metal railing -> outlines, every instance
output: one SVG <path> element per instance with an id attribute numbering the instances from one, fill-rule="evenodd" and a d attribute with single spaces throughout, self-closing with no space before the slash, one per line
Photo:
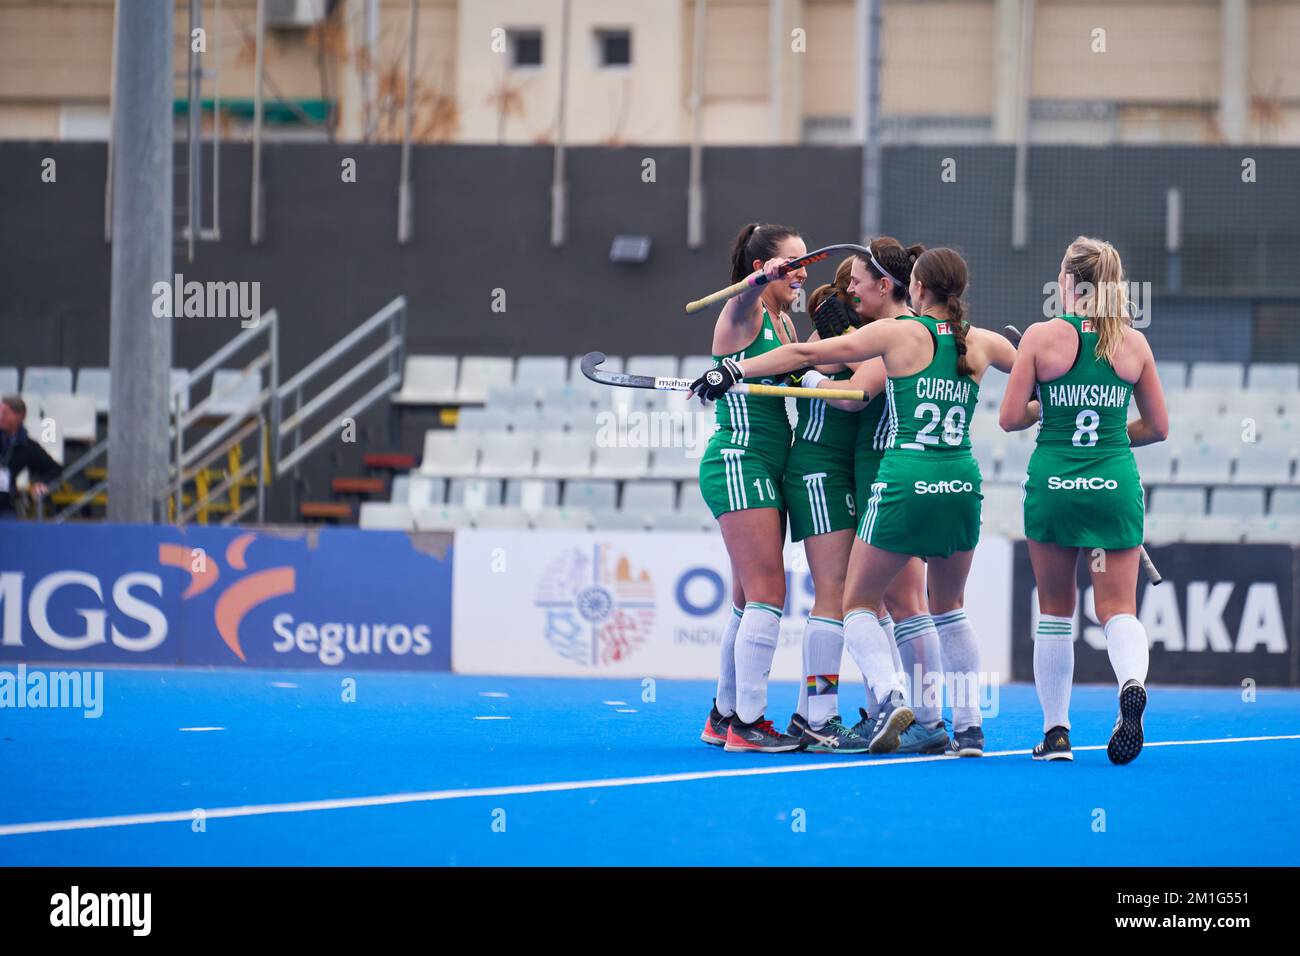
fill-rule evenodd
<path id="1" fill-rule="evenodd" d="M 354 419 L 400 385 L 404 360 L 404 346 L 407 309 L 405 297 L 398 297 L 390 302 L 281 386 L 277 393 L 275 426 L 272 430 L 276 474 L 281 475 L 294 468 L 325 441 L 336 434 L 343 420 Z M 340 412 L 332 415 L 304 440 L 303 432 L 309 421 L 325 412 L 328 405 L 365 376 L 382 367 L 384 377 Z M 367 340 L 382 332 L 383 342 L 309 399 L 304 400 L 306 392 L 328 369 Z"/>

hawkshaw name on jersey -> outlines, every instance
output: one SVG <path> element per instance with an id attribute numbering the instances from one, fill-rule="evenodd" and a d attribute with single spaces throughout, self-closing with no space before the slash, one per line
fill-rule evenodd
<path id="1" fill-rule="evenodd" d="M 1088 408 L 1105 407 L 1126 408 L 1129 402 L 1131 386 L 1095 384 L 1050 384 L 1039 388 L 1046 388 L 1049 404 L 1060 407 L 1075 407 Z"/>
<path id="2" fill-rule="evenodd" d="M 968 402 L 972 383 L 968 380 L 922 377 L 917 379 L 915 391 L 917 399 L 928 399 L 963 404 Z"/>

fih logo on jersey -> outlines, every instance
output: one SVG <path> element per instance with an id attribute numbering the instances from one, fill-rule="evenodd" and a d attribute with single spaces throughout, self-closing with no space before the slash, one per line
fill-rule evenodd
<path id="1" fill-rule="evenodd" d="M 952 334 L 951 330 L 951 326 L 949 322 L 938 322 L 936 325 L 936 333 L 942 335 L 948 335 Z"/>
<path id="2" fill-rule="evenodd" d="M 556 654 L 581 666 L 599 668 L 626 660 L 645 643 L 655 624 L 655 600 L 653 584 L 647 570 L 634 571 L 627 554 L 616 553 L 610 545 L 594 544 L 589 547 L 570 547 L 552 560 L 541 574 L 536 593 L 535 606 L 545 614 L 544 638 Z"/>
<path id="3" fill-rule="evenodd" d="M 1085 333 L 1095 332 L 1094 323 L 1092 319 L 1083 319 L 1081 323 L 1081 331 Z"/>
<path id="4" fill-rule="evenodd" d="M 296 572 L 292 566 L 280 566 L 254 572 L 231 583 L 217 599 L 214 611 L 214 624 L 224 643 L 241 661 L 248 662 L 239 641 L 239 626 L 246 615 L 269 600 L 294 593 L 296 585 Z M 222 576 L 218 562 L 199 550 L 176 544 L 159 544 L 159 561 L 162 565 L 180 568 L 190 573 L 190 583 L 181 596 L 183 601 L 191 599 L 213 587 Z M 246 552 L 257 536 L 248 532 L 233 539 L 225 550 L 225 562 L 232 571 L 242 572 L 248 570 Z"/>

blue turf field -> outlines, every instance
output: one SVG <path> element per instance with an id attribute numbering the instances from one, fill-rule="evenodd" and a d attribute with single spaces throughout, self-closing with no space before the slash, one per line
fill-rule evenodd
<path id="1" fill-rule="evenodd" d="M 1294 865 L 1300 862 L 1300 739 L 1149 747 L 1130 767 L 1111 767 L 1101 749 L 1077 752 L 1074 764 L 1037 765 L 1023 754 L 967 759 L 732 755 L 697 741 L 713 688 L 704 682 L 658 681 L 655 702 L 644 703 L 639 681 L 496 678 L 394 673 L 357 675 L 357 702 L 342 703 L 339 673 L 123 669 L 105 671 L 105 709 L 99 720 L 66 710 L 0 710 L 0 755 L 8 772 L 0 794 L 0 863 L 11 865 L 444 865 L 807 865 Z M 1250 704 L 1234 689 L 1195 690 L 1153 687 L 1146 722 L 1147 742 L 1300 735 L 1300 692 L 1265 690 Z M 1003 687 L 1000 716 L 985 723 L 988 752 L 1029 749 L 1042 735 L 1033 687 Z M 1113 687 L 1077 687 L 1072 708 L 1074 746 L 1104 745 L 1114 717 Z M 405 794 L 387 805 L 316 809 L 272 805 Z M 12 834 L 9 824 L 96 819 L 82 829 Z M 793 684 L 773 684 L 771 713 L 783 725 L 795 700 Z M 99 817 L 171 813 L 161 821 L 109 826 Z M 861 688 L 847 688 L 841 702 L 850 713 L 861 701 Z M 193 809 L 207 810 L 206 831 L 193 832 Z M 249 815 L 222 816 L 222 808 L 262 807 Z M 1105 812 L 1105 832 L 1093 831 L 1098 809 Z M 460 791 L 504 787 L 515 792 L 464 793 Z M 675 773 L 702 777 L 655 781 Z"/>

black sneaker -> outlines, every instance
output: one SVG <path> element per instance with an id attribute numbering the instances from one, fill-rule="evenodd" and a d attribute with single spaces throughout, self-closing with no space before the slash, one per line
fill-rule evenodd
<path id="1" fill-rule="evenodd" d="M 860 721 L 853 725 L 850 729 L 861 738 L 869 740 L 872 731 L 873 731 L 876 721 L 876 717 L 870 715 L 866 709 L 859 707 Z"/>
<path id="2" fill-rule="evenodd" d="M 713 746 L 725 746 L 727 739 L 728 725 L 733 716 L 723 716 L 716 707 L 716 700 L 715 698 L 705 725 L 700 737 L 702 741 Z"/>
<path id="3" fill-rule="evenodd" d="M 1147 701 L 1146 689 L 1134 679 L 1130 679 L 1121 689 L 1119 697 L 1119 714 L 1107 747 L 1107 755 L 1112 763 L 1122 765 L 1133 761 L 1141 752 L 1144 741 L 1143 715 Z"/>
<path id="4" fill-rule="evenodd" d="M 950 754 L 961 757 L 983 757 L 984 743 L 984 736 L 981 727 L 977 725 L 960 731 L 955 730 L 952 737 Z"/>
<path id="5" fill-rule="evenodd" d="M 843 723 L 838 715 L 833 716 L 819 729 L 812 728 L 808 721 L 796 712 L 792 717 L 787 734 L 799 738 L 805 751 L 819 753 L 860 754 L 868 751 L 868 742 Z"/>
<path id="6" fill-rule="evenodd" d="M 869 739 L 870 752 L 874 754 L 889 753 L 897 749 L 900 736 L 915 720 L 914 713 L 907 704 L 901 691 L 894 690 L 882 705 Z"/>
<path id="7" fill-rule="evenodd" d="M 728 752 L 778 753 L 798 750 L 802 745 L 799 738 L 778 732 L 770 721 L 761 716 L 751 724 L 746 724 L 740 720 L 738 716 L 734 715 L 728 722 L 728 734 L 724 748 Z"/>
<path id="8" fill-rule="evenodd" d="M 1053 761 L 1058 760 L 1072 761 L 1073 757 L 1069 737 L 1069 730 L 1060 726 L 1056 726 L 1047 731 L 1043 741 L 1035 746 L 1032 753 L 1032 759 L 1037 760 Z"/>

